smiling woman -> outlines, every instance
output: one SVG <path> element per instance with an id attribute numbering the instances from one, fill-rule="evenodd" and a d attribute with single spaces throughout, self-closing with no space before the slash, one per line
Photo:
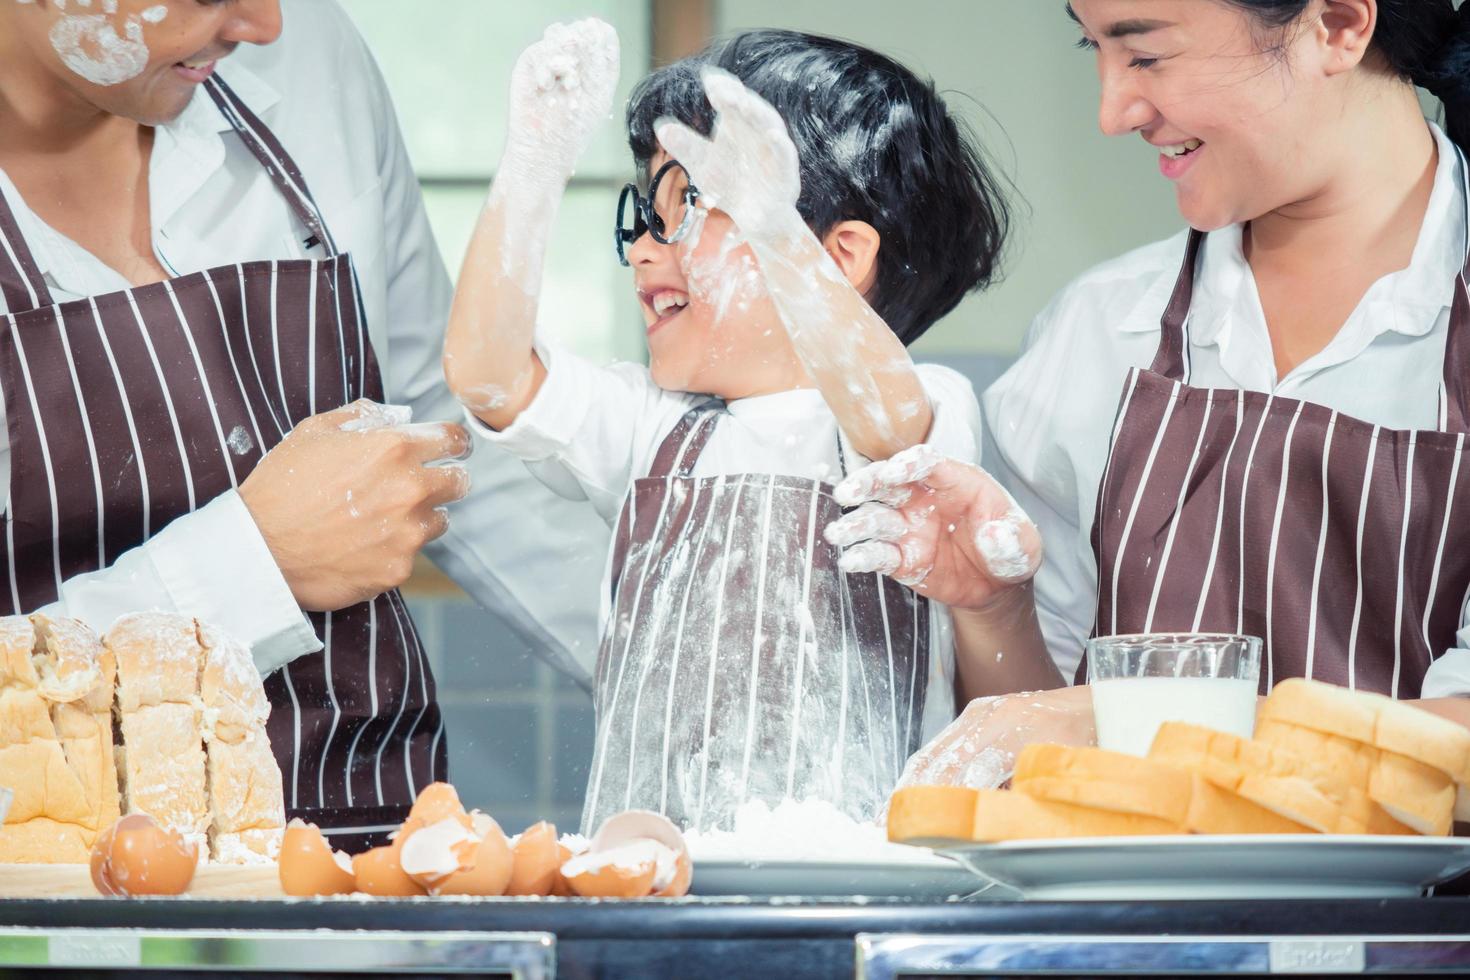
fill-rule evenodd
<path id="1" fill-rule="evenodd" d="M 1464 143 L 1470 139 L 1470 11 L 1443 0 L 1074 0 L 1068 8 L 1098 62 L 1100 127 L 1108 134 L 1138 136 L 1153 146 L 1190 230 L 1085 272 L 1036 319 L 1020 362 L 984 396 L 995 475 L 1039 528 L 1046 555 L 1032 583 L 1004 581 L 976 545 L 976 531 L 1012 506 L 988 474 L 942 462 L 905 481 L 882 470 L 856 478 L 877 500 L 909 498 L 883 542 L 903 555 L 896 576 L 929 573 L 922 590 L 942 601 L 981 597 L 955 619 L 964 662 L 986 665 L 970 686 L 999 696 L 1025 686 L 1028 667 L 1051 657 L 1083 681 L 1079 660 L 1087 636 L 1158 632 L 1239 632 L 1264 639 L 1261 687 L 1302 676 L 1393 695 L 1470 722 L 1470 556 L 1453 544 L 1470 533 L 1462 502 L 1470 488 L 1470 198 Z M 1067 692 L 1024 700 L 1026 741 L 1068 740 L 1089 733 L 1090 701 Z M 961 739 L 976 753 L 1015 741 L 1015 732 L 981 709 L 959 723 Z M 1415 82 L 1444 100 L 1445 129 L 1425 120 Z"/>

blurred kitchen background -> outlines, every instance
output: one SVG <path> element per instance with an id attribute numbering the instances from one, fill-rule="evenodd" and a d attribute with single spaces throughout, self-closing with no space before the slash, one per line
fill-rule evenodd
<path id="1" fill-rule="evenodd" d="M 503 144 L 508 76 L 520 50 L 554 21 L 595 15 L 616 26 L 622 42 L 622 93 L 652 68 L 700 49 L 711 36 L 757 27 L 781 27 L 842 36 L 890 54 L 939 84 L 953 110 L 973 127 L 992 163 L 1014 183 L 1015 221 L 1005 280 L 990 291 L 970 298 L 914 346 L 916 359 L 948 364 L 969 376 L 980 391 L 1011 363 L 1032 318 L 1061 286 L 1092 265 L 1179 229 L 1172 193 L 1158 173 L 1154 152 L 1139 139 L 1107 139 L 1096 127 L 1097 85 L 1092 55 L 1074 48 L 1078 35 L 1060 0 L 635 0 L 413 0 L 341 0 L 366 36 L 389 82 L 445 261 L 456 272 Z M 569 829 L 577 825 L 592 742 L 592 708 L 584 691 L 544 663 L 517 633 L 426 565 L 406 591 L 431 653 L 449 730 L 452 777 L 466 803 L 486 809 L 512 832 L 543 817 Z M 595 359 L 643 359 L 643 323 L 625 271 L 615 260 L 611 232 L 617 191 L 633 174 L 621 125 L 611 119 L 579 169 L 557 220 L 543 300 L 543 328 Z"/>

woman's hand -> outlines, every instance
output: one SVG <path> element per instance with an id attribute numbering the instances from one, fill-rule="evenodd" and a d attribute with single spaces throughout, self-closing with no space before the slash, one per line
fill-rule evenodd
<path id="1" fill-rule="evenodd" d="M 466 456 L 471 448 L 467 432 L 456 424 L 409 424 L 408 410 L 363 401 L 304 420 L 262 459 L 238 490 L 297 601 L 306 610 L 320 611 L 341 609 L 401 585 L 412 571 L 413 558 L 424 545 L 447 531 L 446 504 L 464 497 L 469 489 L 469 473 L 463 466 L 430 464 Z"/>
<path id="2" fill-rule="evenodd" d="M 981 468 L 944 457 L 927 445 L 919 445 L 855 472 L 835 489 L 837 503 L 857 509 L 830 524 L 824 533 L 828 541 L 845 549 L 840 563 L 844 572 L 881 572 L 935 600 L 954 607 L 981 608 L 1003 591 L 1031 580 L 1042 560 L 1042 543 L 1037 528 L 1002 487 Z"/>
<path id="3" fill-rule="evenodd" d="M 757 239 L 805 229 L 796 208 L 800 190 L 799 158 L 784 121 L 776 110 L 731 74 L 707 67 L 702 74 L 706 95 L 717 114 L 710 139 L 676 121 L 661 121 L 656 127 L 657 139 L 670 156 L 681 164 L 699 193 L 699 206 L 707 210 L 720 209 L 730 216 L 746 239 Z"/>
<path id="4" fill-rule="evenodd" d="M 1095 733 L 1090 687 L 1079 686 L 1041 692 L 1012 694 L 972 700 L 958 719 L 909 759 L 898 785 L 958 785 L 979 788 L 998 788 L 1012 777 L 1017 756 L 1026 745 L 1037 743 L 1073 745 L 1095 745 Z"/>
<path id="5" fill-rule="evenodd" d="M 591 141 L 596 128 L 610 116 L 620 69 L 619 41 L 614 28 L 599 19 L 589 18 L 568 24 L 554 24 L 547 28 L 541 39 L 523 51 L 513 69 L 506 159 L 502 164 L 564 184 L 572 176 L 576 163 Z"/>

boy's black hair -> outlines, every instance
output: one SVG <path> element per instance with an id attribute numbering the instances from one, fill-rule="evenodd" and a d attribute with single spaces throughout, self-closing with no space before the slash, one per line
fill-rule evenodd
<path id="1" fill-rule="evenodd" d="M 729 72 L 772 105 L 785 120 L 800 157 L 801 190 L 797 210 L 819 237 L 843 220 L 862 220 L 881 233 L 876 282 L 868 300 L 905 345 L 914 341 L 972 290 L 986 286 L 996 277 L 1010 219 L 1009 207 L 966 127 L 951 116 L 934 86 L 885 55 L 837 38 L 764 28 L 718 40 L 700 53 L 653 72 L 635 87 L 627 108 L 629 143 L 640 170 L 646 171 L 659 146 L 653 128 L 661 118 L 673 118 L 709 136 L 714 114 L 704 92 L 700 72 L 707 64 Z"/>

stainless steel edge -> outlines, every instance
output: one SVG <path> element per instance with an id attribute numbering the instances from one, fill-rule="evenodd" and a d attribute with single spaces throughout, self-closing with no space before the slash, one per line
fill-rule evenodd
<path id="1" fill-rule="evenodd" d="M 1170 936 L 1166 937 L 859 934 L 855 940 L 857 980 L 893 980 L 909 974 L 972 977 L 1066 972 L 1093 975 L 1143 975 L 1317 974 L 1470 973 L 1470 935 L 1355 937 L 1329 936 Z"/>
<path id="2" fill-rule="evenodd" d="M 315 930 L 230 930 L 25 928 L 0 928 L 0 967 L 181 969 L 226 972 L 289 971 L 295 973 L 471 973 L 507 976 L 519 980 L 554 980 L 556 969 L 556 940 L 553 934 L 537 932 L 419 932 Z"/>

